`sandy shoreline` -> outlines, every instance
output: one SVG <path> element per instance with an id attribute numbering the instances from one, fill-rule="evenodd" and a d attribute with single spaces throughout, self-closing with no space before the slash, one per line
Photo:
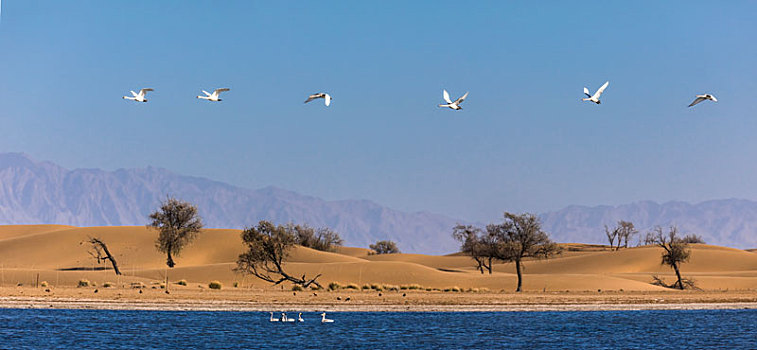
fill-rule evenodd
<path id="1" fill-rule="evenodd" d="M 17 297 L 0 297 L 0 308 L 27 309 L 80 309 L 103 310 L 142 310 L 165 311 L 241 311 L 245 312 L 260 311 L 290 311 L 313 312 L 326 310 L 332 312 L 505 312 L 528 311 L 610 311 L 633 310 L 718 310 L 741 309 L 757 309 L 757 302 L 687 303 L 630 303 L 618 304 L 606 303 L 572 304 L 473 304 L 448 305 L 418 304 L 413 305 L 393 304 L 310 304 L 264 303 L 234 301 L 186 300 L 164 300 L 160 301 L 84 299 L 64 298 Z"/>

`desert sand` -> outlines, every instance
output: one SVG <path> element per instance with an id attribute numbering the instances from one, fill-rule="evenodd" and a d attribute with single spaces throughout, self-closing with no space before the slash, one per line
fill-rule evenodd
<path id="1" fill-rule="evenodd" d="M 239 230 L 207 229 L 176 258 L 177 267 L 169 270 L 165 264 L 165 256 L 154 249 L 157 233 L 145 227 L 76 227 L 56 225 L 0 225 L 0 307 L 38 307 L 130 309 L 259 310 L 285 309 L 351 311 L 396 310 L 419 311 L 652 309 L 667 308 L 757 308 L 757 252 L 700 244 L 692 245 L 692 260 L 680 266 L 683 275 L 694 279 L 701 290 L 677 291 L 650 284 L 652 274 L 673 282 L 673 271 L 660 264 L 661 249 L 654 247 L 637 247 L 612 251 L 601 245 L 563 244 L 564 254 L 548 260 L 533 260 L 525 263 L 524 293 L 513 293 L 517 278 L 512 264 L 496 264 L 492 275 L 478 273 L 471 258 L 458 254 L 439 256 L 412 254 L 370 255 L 368 249 L 345 247 L 331 253 L 296 246 L 285 267 L 293 274 L 322 275 L 318 280 L 325 287 L 331 282 L 348 285 L 381 287 L 382 291 L 346 289 L 292 292 L 290 285 L 273 286 L 252 276 L 245 276 L 234 272 L 236 258 L 243 250 Z M 81 243 L 91 236 L 101 238 L 115 255 L 123 275 L 117 277 L 109 265 L 99 264 L 87 253 L 88 245 Z M 224 287 L 220 290 L 208 289 L 209 281 L 220 281 Z M 92 285 L 78 288 L 79 280 L 88 280 Z M 165 293 L 167 273 L 169 294 Z M 186 286 L 175 283 L 186 280 Z"/>

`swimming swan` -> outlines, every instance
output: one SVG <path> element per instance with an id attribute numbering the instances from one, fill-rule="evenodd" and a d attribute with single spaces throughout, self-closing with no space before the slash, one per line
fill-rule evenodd
<path id="1" fill-rule="evenodd" d="M 302 317 L 302 313 L 299 313 L 298 316 L 298 322 L 304 322 L 304 319 Z"/>
<path id="2" fill-rule="evenodd" d="M 285 313 L 282 312 L 282 317 L 281 322 L 294 322 L 297 321 L 293 318 L 288 318 Z"/>
<path id="3" fill-rule="evenodd" d="M 274 318 L 273 316 L 273 312 L 269 312 L 270 314 L 270 318 L 269 322 L 279 322 L 280 320 L 278 318 Z"/>
<path id="4" fill-rule="evenodd" d="M 322 318 L 321 322 L 324 323 L 333 323 L 334 321 L 334 320 L 326 318 L 326 314 L 325 312 L 321 314 Z"/>

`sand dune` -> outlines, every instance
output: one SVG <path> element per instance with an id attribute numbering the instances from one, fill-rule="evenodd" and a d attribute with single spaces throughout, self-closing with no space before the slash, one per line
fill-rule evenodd
<path id="1" fill-rule="evenodd" d="M 50 284 L 73 285 L 83 278 L 101 284 L 105 282 L 124 284 L 139 281 L 145 283 L 164 281 L 167 272 L 170 281 L 187 280 L 195 288 L 206 285 L 210 280 L 219 280 L 229 287 L 236 282 L 241 286 L 271 289 L 281 289 L 251 276 L 244 276 L 233 271 L 237 257 L 244 250 L 239 230 L 207 229 L 176 258 L 177 268 L 167 269 L 164 255 L 155 250 L 154 245 L 158 233 L 145 227 L 76 227 L 53 225 L 16 225 L 0 227 L 0 285 L 35 284 L 37 276 Z M 495 264 L 493 275 L 478 273 L 471 258 L 458 254 L 435 256 L 411 254 L 369 255 L 369 249 L 342 247 L 332 254 L 302 247 L 295 247 L 285 265 L 291 274 L 314 276 L 321 273 L 320 283 L 338 282 L 343 285 L 354 284 L 420 285 L 426 288 L 487 288 L 493 291 L 514 289 L 516 282 L 513 264 Z M 672 281 L 672 270 L 660 264 L 661 249 L 654 247 L 641 247 L 611 251 L 596 245 L 566 244 L 564 255 L 548 260 L 530 260 L 525 263 L 524 289 L 534 291 L 595 291 L 599 290 L 660 291 L 665 288 L 649 284 L 652 273 Z M 706 245 L 693 245 L 691 262 L 681 265 L 682 274 L 695 278 L 700 288 L 712 290 L 733 289 L 745 290 L 757 289 L 757 254 L 736 249 Z M 111 270 L 92 270 L 107 266 L 97 265 L 87 252 L 87 245 L 80 243 L 94 235 L 105 241 L 117 259 L 124 276 L 115 276 Z"/>

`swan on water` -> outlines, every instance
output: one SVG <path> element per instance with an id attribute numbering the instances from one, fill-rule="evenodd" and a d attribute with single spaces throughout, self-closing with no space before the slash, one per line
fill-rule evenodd
<path id="1" fill-rule="evenodd" d="M 700 95 L 696 95 L 696 99 L 687 107 L 691 107 L 701 102 L 706 100 L 710 100 L 714 102 L 717 102 L 717 100 L 713 95 L 709 94 L 702 94 Z"/>
<path id="2" fill-rule="evenodd" d="M 282 312 L 282 315 L 281 322 L 294 322 L 297 321 L 293 318 L 288 318 L 286 314 Z"/>
<path id="3" fill-rule="evenodd" d="M 321 322 L 324 323 L 332 323 L 335 321 L 332 319 L 328 319 L 326 318 L 326 314 L 325 312 L 321 314 L 322 318 Z"/>
<path id="4" fill-rule="evenodd" d="M 150 91 L 154 91 L 154 89 L 150 88 L 143 88 L 137 93 L 133 91 L 130 91 L 133 96 L 131 97 L 127 96 L 123 96 L 123 99 L 132 100 L 136 102 L 145 102 L 149 101 L 145 98 L 147 92 Z"/>
<path id="5" fill-rule="evenodd" d="M 602 85 L 593 95 L 590 94 L 588 89 L 584 86 L 584 94 L 589 98 L 583 98 L 582 101 L 588 101 L 593 102 L 597 104 L 601 104 L 601 102 L 599 99 L 604 90 L 606 89 L 609 84 L 609 81 L 608 81 Z"/>
<path id="6" fill-rule="evenodd" d="M 467 92 L 462 96 L 453 102 L 450 98 L 449 94 L 446 90 L 443 90 L 443 98 L 447 104 L 439 104 L 438 107 L 447 107 L 454 110 L 459 110 L 463 108 L 459 106 L 466 98 L 468 96 L 468 92 Z"/>
<path id="7" fill-rule="evenodd" d="M 325 93 L 316 93 L 308 96 L 307 100 L 304 101 L 304 103 L 307 103 L 319 98 L 323 98 L 324 100 L 324 105 L 329 106 L 332 99 L 332 98 L 329 94 Z"/>
<path id="8" fill-rule="evenodd" d="M 268 321 L 273 322 L 278 322 L 281 321 L 277 318 L 274 318 L 273 313 L 274 312 L 269 312 L 270 314 L 270 320 Z"/>
<path id="9" fill-rule="evenodd" d="M 230 89 L 228 88 L 221 88 L 214 90 L 213 94 L 206 92 L 208 91 L 202 90 L 202 92 L 207 96 L 197 96 L 198 99 L 204 99 L 209 101 L 216 102 L 223 101 L 220 97 L 220 93 L 223 92 L 230 91 Z"/>
<path id="10" fill-rule="evenodd" d="M 296 321 L 300 322 L 304 322 L 304 319 L 302 317 L 302 313 L 299 313 L 298 316 L 298 320 Z"/>

